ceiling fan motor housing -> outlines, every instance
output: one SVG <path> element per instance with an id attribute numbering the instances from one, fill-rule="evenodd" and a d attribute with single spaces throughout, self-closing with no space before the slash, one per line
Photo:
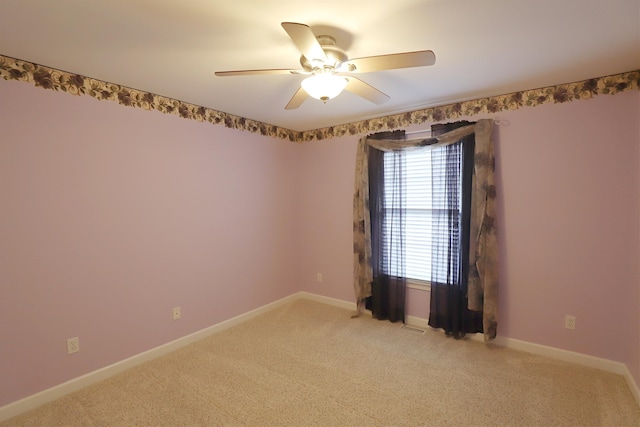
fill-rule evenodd
<path id="1" fill-rule="evenodd" d="M 328 69 L 333 70 L 338 69 L 340 65 L 348 60 L 347 54 L 340 48 L 336 44 L 336 40 L 331 36 L 325 35 L 321 35 L 316 37 L 320 45 L 324 51 L 327 58 L 327 60 L 306 58 L 304 55 L 300 57 L 300 63 L 304 70 L 308 72 L 312 72 L 319 69 L 324 70 Z"/>

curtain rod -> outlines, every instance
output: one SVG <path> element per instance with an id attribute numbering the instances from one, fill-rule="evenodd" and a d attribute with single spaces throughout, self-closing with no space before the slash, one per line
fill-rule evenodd
<path id="1" fill-rule="evenodd" d="M 429 133 L 433 132 L 429 129 L 424 129 L 426 130 L 422 130 L 407 132 L 405 132 L 405 135 L 413 135 L 423 133 Z M 504 121 L 499 118 L 494 118 L 493 121 L 495 125 L 499 126 L 504 123 L 506 123 L 506 121 Z"/>
<path id="2" fill-rule="evenodd" d="M 433 132 L 429 129 L 424 129 L 426 130 L 422 130 L 407 132 L 405 132 L 405 135 L 411 135 L 423 133 L 429 133 Z"/>

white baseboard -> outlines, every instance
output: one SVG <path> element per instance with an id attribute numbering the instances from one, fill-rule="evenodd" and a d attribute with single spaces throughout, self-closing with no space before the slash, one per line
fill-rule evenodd
<path id="1" fill-rule="evenodd" d="M 350 302 L 334 298 L 311 293 L 307 292 L 300 292 L 296 294 L 299 298 L 303 298 L 315 301 L 329 305 L 349 310 L 355 311 L 357 307 L 355 302 Z"/>
<path id="2" fill-rule="evenodd" d="M 427 329 L 431 327 L 428 326 L 428 319 L 426 319 L 414 316 L 406 315 L 405 320 L 407 325 L 423 329 Z"/>
<path id="3" fill-rule="evenodd" d="M 301 298 L 307 299 L 349 310 L 356 310 L 356 303 L 305 292 L 298 292 L 287 297 L 193 333 L 178 339 L 128 358 L 116 363 L 76 378 L 4 406 L 0 408 L 0 421 L 6 420 L 88 386 L 103 380 L 136 366 L 176 350 L 199 340 L 237 325 L 259 315 Z M 504 347 L 583 365 L 622 375 L 626 380 L 629 387 L 639 406 L 640 404 L 640 390 L 626 365 L 622 363 L 564 350 L 509 338 L 497 337 L 492 344 Z M 407 315 L 407 324 L 411 326 L 428 329 L 427 319 Z M 472 335 L 470 339 L 483 340 L 481 335 Z"/>

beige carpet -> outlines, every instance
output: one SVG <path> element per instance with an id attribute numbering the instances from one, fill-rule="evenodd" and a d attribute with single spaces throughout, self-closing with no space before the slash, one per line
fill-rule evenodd
<path id="1" fill-rule="evenodd" d="M 0 424 L 5 426 L 118 426 L 141 425 L 147 426 L 236 425 L 265 426 L 401 426 L 469 426 L 473 425 L 530 426 L 640 426 L 640 410 L 621 376 L 507 349 L 489 348 L 477 341 L 455 341 L 432 329 L 420 335 L 390 323 L 375 320 L 367 316 L 351 320 L 349 311 L 306 300 L 298 300 L 252 320 Z"/>

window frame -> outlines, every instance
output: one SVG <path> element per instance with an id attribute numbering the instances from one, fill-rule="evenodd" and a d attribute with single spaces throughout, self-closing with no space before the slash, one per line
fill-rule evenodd
<path id="1" fill-rule="evenodd" d="M 432 281 L 430 280 L 417 278 L 413 277 L 405 276 L 406 284 L 408 288 L 422 290 L 430 291 L 432 286 Z M 434 177 L 432 168 L 433 164 L 431 155 L 423 161 L 429 162 L 428 169 L 429 167 L 429 181 L 426 185 L 431 185 L 431 180 Z M 430 151 L 439 149 L 440 147 L 435 148 L 423 147 L 417 147 L 414 149 L 406 150 L 405 155 L 410 155 L 411 151 L 425 150 Z M 459 208 L 458 212 L 460 220 L 462 218 L 462 201 L 460 200 Z M 384 165 L 385 168 L 389 166 L 391 162 L 389 163 L 385 160 L 383 160 Z M 459 167 L 462 168 L 462 151 L 460 154 L 460 162 Z M 406 211 L 411 210 L 415 210 L 416 207 L 408 207 L 404 209 Z M 425 245 L 429 245 L 428 248 L 432 247 L 427 241 L 426 237 L 424 240 Z M 459 231 L 461 232 L 462 223 L 460 225 Z M 405 178 L 407 178 L 406 172 L 409 170 L 405 170 Z M 390 154 L 390 152 L 385 152 L 384 155 Z M 404 159 L 405 164 L 404 169 L 406 166 L 406 158 Z M 435 209 L 428 209 L 428 208 L 424 210 L 428 210 L 432 211 Z M 462 181 L 458 184 L 462 187 Z M 432 189 L 428 191 L 432 194 Z M 420 180 L 419 175 L 416 179 Z M 460 188 L 460 195 L 462 192 Z M 416 208 L 421 210 L 422 208 Z M 429 270 L 429 276 L 431 273 Z M 429 198 L 432 196 L 430 194 Z M 446 158 L 444 161 L 446 162 Z"/>

